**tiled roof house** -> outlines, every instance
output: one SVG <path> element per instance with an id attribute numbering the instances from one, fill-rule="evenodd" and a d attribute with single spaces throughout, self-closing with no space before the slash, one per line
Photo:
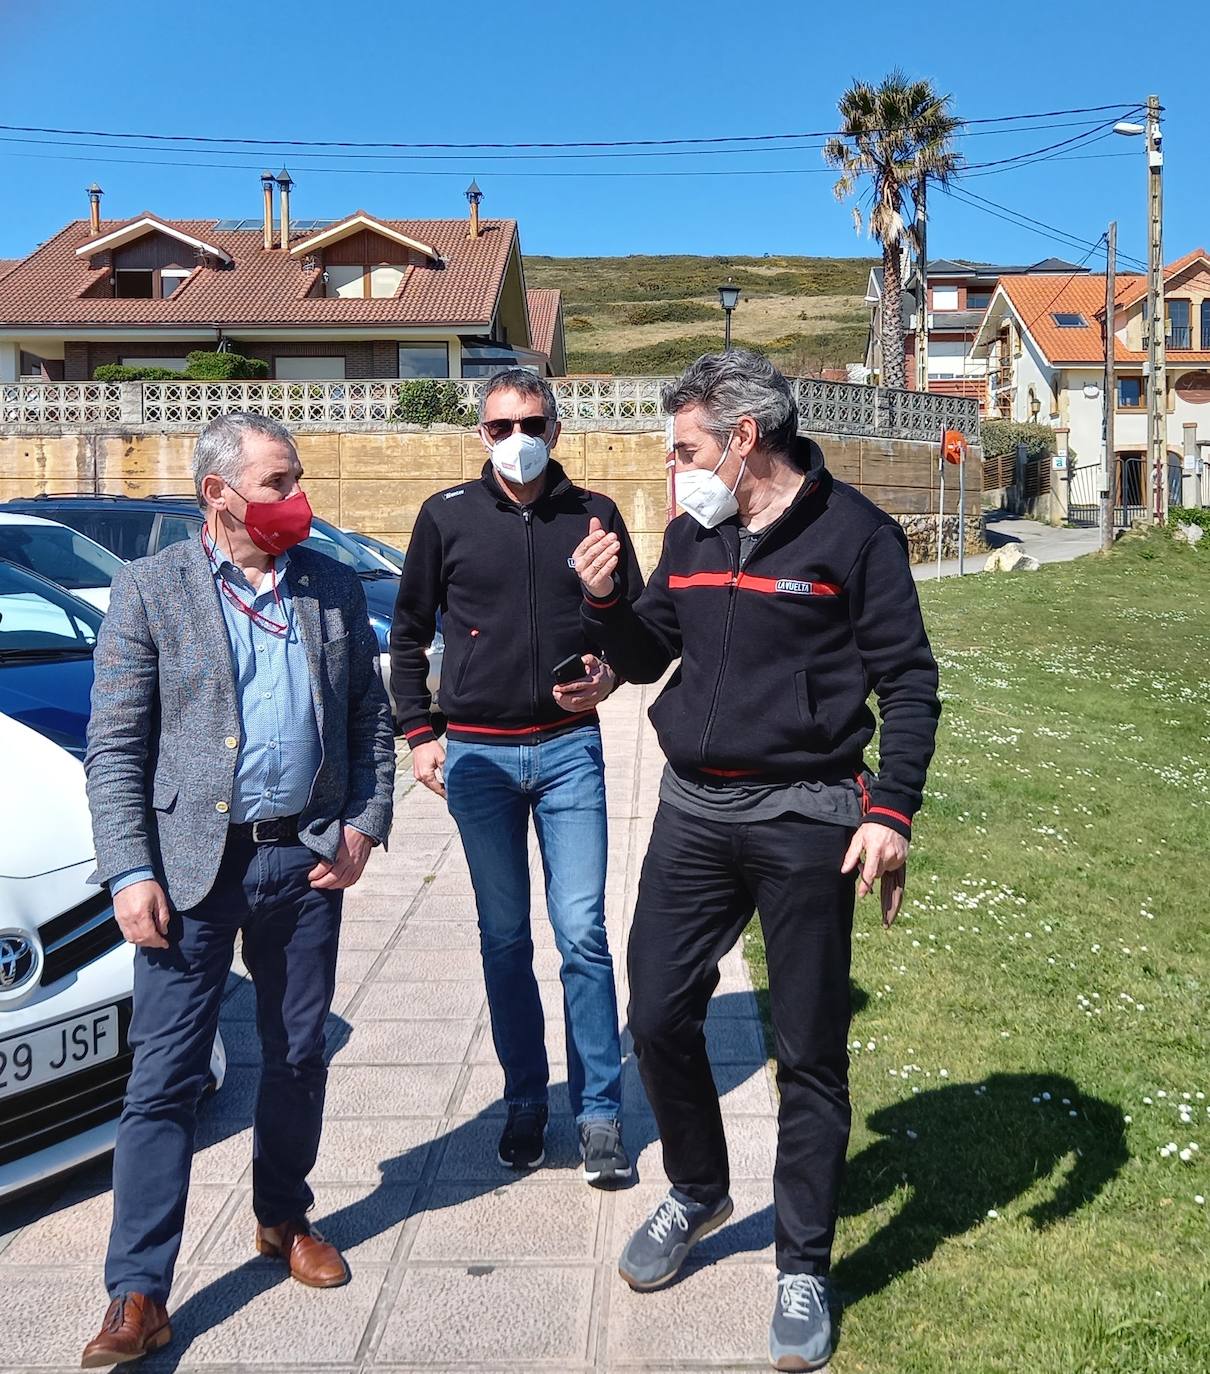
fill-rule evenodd
<path id="1" fill-rule="evenodd" d="M 100 218 L 100 191 L 93 188 L 91 218 L 71 222 L 24 259 L 0 271 L 0 380 L 27 377 L 48 380 L 86 380 L 103 362 L 182 367 L 188 351 L 220 348 L 264 359 L 277 378 L 476 377 L 518 363 L 549 374 L 554 350 L 563 371 L 561 306 L 558 291 L 526 292 L 517 223 L 508 219 L 479 219 L 477 199 L 467 219 L 379 219 L 360 209 L 337 221 L 289 220 L 289 176 L 275 216 L 272 201 L 273 178 L 265 176 L 265 215 L 253 220 L 169 220 L 147 211 L 119 221 Z"/>

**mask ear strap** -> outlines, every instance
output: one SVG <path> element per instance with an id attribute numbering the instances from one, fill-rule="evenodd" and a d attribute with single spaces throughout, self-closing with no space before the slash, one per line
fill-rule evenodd
<path id="1" fill-rule="evenodd" d="M 733 431 L 729 436 L 718 462 L 712 471 L 712 475 L 716 475 L 724 464 L 729 454 L 730 449 L 734 436 Z"/>

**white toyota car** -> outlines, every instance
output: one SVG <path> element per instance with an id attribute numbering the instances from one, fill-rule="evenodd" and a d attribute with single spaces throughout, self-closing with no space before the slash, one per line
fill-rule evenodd
<path id="1" fill-rule="evenodd" d="M 95 866 L 82 760 L 92 649 L 101 615 L 93 607 L 12 565 L 0 562 L 0 873 L 0 1200 L 112 1150 L 131 1062 L 128 1035 L 132 1003 L 133 949 L 119 935 L 108 891 L 87 881 Z M 226 1066 L 221 1040 L 216 1039 L 211 1062 L 212 1083 L 221 1084 Z"/>

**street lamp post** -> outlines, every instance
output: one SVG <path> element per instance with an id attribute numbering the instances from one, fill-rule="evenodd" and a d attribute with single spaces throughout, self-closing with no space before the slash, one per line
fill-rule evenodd
<path id="1" fill-rule="evenodd" d="M 724 351 L 731 352 L 731 316 L 737 305 L 742 290 L 729 279 L 726 283 L 718 287 L 719 300 L 725 315 L 725 326 Z"/>
<path id="2" fill-rule="evenodd" d="M 1145 136 L 1148 162 L 1148 183 L 1147 362 L 1146 388 L 1147 410 L 1147 455 L 1153 474 L 1153 518 L 1158 525 L 1165 522 L 1168 503 L 1167 476 L 1167 443 L 1164 272 L 1162 236 L 1162 191 L 1163 157 L 1159 97 L 1148 96 L 1146 125 L 1119 121 L 1113 132 L 1127 136 Z"/>

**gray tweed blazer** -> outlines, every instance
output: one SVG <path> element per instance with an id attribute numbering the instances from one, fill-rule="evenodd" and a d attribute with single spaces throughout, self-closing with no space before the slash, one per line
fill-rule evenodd
<path id="1" fill-rule="evenodd" d="M 176 909 L 195 907 L 213 887 L 226 841 L 240 727 L 230 647 L 209 561 L 197 538 L 126 565 L 116 576 L 94 655 L 95 674 L 85 767 L 97 862 L 96 882 L 144 866 L 155 869 Z M 322 555 L 300 547 L 291 551 L 289 576 L 293 603 L 309 666 L 323 755 L 309 804 L 300 818 L 300 837 L 319 857 L 336 858 L 344 822 L 385 844 L 391 824 L 395 759 L 391 714 L 377 667 L 377 648 L 357 574 Z"/>

